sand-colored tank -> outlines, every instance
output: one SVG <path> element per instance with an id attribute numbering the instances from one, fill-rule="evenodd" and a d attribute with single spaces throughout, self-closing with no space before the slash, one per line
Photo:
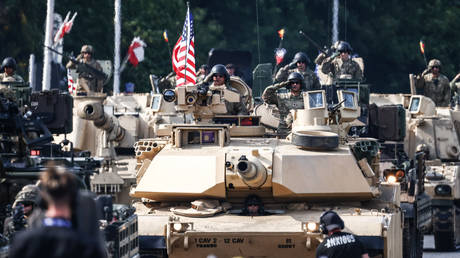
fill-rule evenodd
<path id="1" fill-rule="evenodd" d="M 408 117 L 406 141 L 405 146 L 409 153 L 413 153 L 415 150 L 426 152 L 426 171 L 425 186 L 427 194 L 431 197 L 431 201 L 433 216 L 432 226 L 435 242 L 435 248 L 440 251 L 455 250 L 460 243 L 460 162 L 459 158 L 460 152 L 460 145 L 459 141 L 460 133 L 460 110 L 458 104 L 456 108 L 440 107 L 436 107 L 433 101 L 427 97 L 420 95 L 413 95 L 410 99 L 410 103 L 408 107 Z"/>
<path id="2" fill-rule="evenodd" d="M 165 128 L 162 138 L 138 141 L 138 146 L 156 147 L 154 155 L 143 164 L 138 172 L 138 184 L 131 192 L 131 196 L 143 199 L 136 206 L 139 219 L 139 233 L 142 244 L 141 251 L 172 257 L 205 257 L 212 254 L 218 257 L 315 257 L 315 249 L 324 238 L 319 229 L 319 217 L 324 211 L 332 209 L 338 212 L 345 222 L 345 230 L 356 234 L 364 243 L 372 257 L 402 257 L 403 218 L 400 205 L 400 183 L 382 182 L 378 172 L 378 156 L 370 141 L 350 141 L 347 131 L 360 113 L 356 92 L 343 90 L 338 95 L 342 103 L 333 107 L 327 105 L 325 91 L 304 92 L 305 108 L 291 112 L 294 118 L 293 133 L 286 139 L 269 138 L 264 134 L 265 130 L 257 116 L 230 116 L 216 113 L 213 105 L 196 105 L 204 99 L 213 99 L 212 92 L 201 94 L 196 86 L 183 86 L 157 97 L 156 106 L 159 110 L 167 106 L 187 119 L 189 123 L 173 124 L 163 127 L 159 124 L 157 128 Z M 187 96 L 195 96 L 194 101 L 187 101 Z M 366 155 L 356 155 L 356 149 Z M 149 154 L 143 150 L 142 155 Z"/>

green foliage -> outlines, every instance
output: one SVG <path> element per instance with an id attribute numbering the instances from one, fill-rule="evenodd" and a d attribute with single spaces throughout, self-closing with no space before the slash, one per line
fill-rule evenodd
<path id="1" fill-rule="evenodd" d="M 350 42 L 356 52 L 365 59 L 365 75 L 374 92 L 409 92 L 408 73 L 421 73 L 425 65 L 418 44 L 421 38 L 425 39 L 427 59 L 438 58 L 443 62 L 443 73 L 452 79 L 458 71 L 460 55 L 456 44 L 459 40 L 460 12 L 459 1 L 440 0 L 430 1 L 409 0 L 405 1 L 388 0 L 358 1 L 341 0 L 339 15 L 339 38 Z M 192 0 L 190 4 L 195 24 L 195 45 L 197 66 L 207 62 L 208 53 L 211 48 L 218 48 L 248 50 L 253 54 L 253 67 L 259 62 L 274 62 L 274 50 L 281 43 L 276 31 L 285 27 L 286 33 L 282 46 L 288 50 L 286 61 L 290 60 L 297 51 L 305 51 L 312 60 L 319 52 L 310 42 L 299 36 L 298 29 L 302 30 L 322 46 L 331 44 L 332 0 L 310 0 L 306 1 L 288 0 L 215 1 L 203 0 Z M 186 2 L 182 0 L 123 0 L 122 5 L 122 26 L 121 59 L 125 56 L 133 37 L 138 36 L 146 42 L 145 55 L 146 59 L 135 68 L 128 64 L 121 76 L 121 90 L 124 90 L 124 84 L 130 81 L 136 83 L 136 91 L 150 91 L 149 74 L 164 76 L 172 71 L 170 53 L 182 30 L 186 11 Z M 29 55 L 34 52 L 38 59 L 42 58 L 46 12 L 46 1 L 16 0 L 0 1 L 0 57 L 13 56 L 18 60 L 20 73 L 26 75 Z M 55 11 L 63 16 L 69 11 L 78 12 L 72 32 L 65 36 L 65 51 L 78 53 L 82 44 L 92 44 L 96 50 L 95 58 L 113 60 L 114 38 L 114 0 L 91 1 L 87 0 L 61 0 L 55 2 Z M 163 32 L 166 28 L 169 36 L 169 46 L 163 39 Z M 111 89 L 113 83 L 108 83 L 106 91 Z"/>

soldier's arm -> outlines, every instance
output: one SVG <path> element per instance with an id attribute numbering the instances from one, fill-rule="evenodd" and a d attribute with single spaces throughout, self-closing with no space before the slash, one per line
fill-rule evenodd
<path id="1" fill-rule="evenodd" d="M 289 64 L 279 69 L 279 70 L 276 75 L 274 81 L 277 82 L 281 82 L 287 80 L 288 76 Z"/>
<path id="2" fill-rule="evenodd" d="M 425 80 L 423 76 L 424 75 L 417 75 L 415 78 L 415 84 L 416 88 L 420 88 L 423 89 L 425 85 Z"/>
<path id="3" fill-rule="evenodd" d="M 288 85 L 288 84 L 287 80 L 286 82 L 283 82 L 272 85 L 267 87 L 264 91 L 262 95 L 262 99 L 263 99 L 265 103 L 269 104 L 273 104 L 278 105 L 277 93 L 275 92 L 279 89 Z"/>
<path id="4" fill-rule="evenodd" d="M 356 69 L 355 68 L 355 73 L 353 77 L 357 79 L 358 80 L 362 80 L 363 78 L 363 73 L 360 66 L 359 65 L 359 64 L 353 61 L 355 65 Z"/>
<path id="5" fill-rule="evenodd" d="M 330 73 L 334 74 L 333 64 L 332 63 L 333 59 L 332 56 L 325 59 L 324 60 L 321 67 L 321 71 L 325 74 L 329 74 Z"/>
<path id="6" fill-rule="evenodd" d="M 321 65 L 326 57 L 326 55 L 325 54 L 321 52 L 316 58 L 314 61 L 316 63 L 314 64 Z"/>
<path id="7" fill-rule="evenodd" d="M 313 75 L 313 90 L 317 90 L 321 89 L 321 85 L 318 77 L 314 72 Z"/>
<path id="8" fill-rule="evenodd" d="M 70 69 L 74 69 L 77 68 L 78 63 L 76 63 L 71 60 L 70 59 L 66 65 L 66 68 Z M 76 58 L 76 60 L 81 61 L 82 57 L 82 56 L 80 53 Z"/>

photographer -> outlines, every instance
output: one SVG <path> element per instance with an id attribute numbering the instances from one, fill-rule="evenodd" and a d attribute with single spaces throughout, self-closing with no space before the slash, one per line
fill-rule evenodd
<path id="1" fill-rule="evenodd" d="M 355 235 L 341 231 L 344 229 L 344 222 L 336 212 L 330 210 L 322 214 L 320 218 L 320 228 L 323 234 L 327 234 L 327 236 L 319 246 L 316 251 L 316 258 L 369 258 L 368 254 L 364 249 L 363 245 Z"/>
<path id="2" fill-rule="evenodd" d="M 37 205 L 39 194 L 39 187 L 30 184 L 23 187 L 21 191 L 16 195 L 15 201 L 13 204 L 13 212 L 12 216 L 5 219 L 3 233 L 7 238 L 12 238 L 15 232 L 22 230 L 26 228 L 28 223 L 27 223 L 30 216 L 34 210 Z"/>
<path id="3" fill-rule="evenodd" d="M 41 175 L 41 195 L 45 202 L 47 207 L 42 221 L 42 225 L 36 228 L 18 233 L 13 240 L 11 244 L 10 253 L 9 257 L 13 258 L 18 257 L 64 257 L 68 258 L 77 257 L 107 257 L 95 242 L 88 241 L 77 232 L 72 216 L 75 205 L 77 199 L 78 189 L 77 183 L 73 175 L 59 168 L 51 167 Z"/>

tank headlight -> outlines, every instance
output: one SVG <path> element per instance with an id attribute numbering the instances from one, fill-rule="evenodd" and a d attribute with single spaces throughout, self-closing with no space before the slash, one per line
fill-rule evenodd
<path id="1" fill-rule="evenodd" d="M 405 175 L 405 172 L 402 170 L 398 170 L 395 175 L 396 175 L 396 178 L 401 181 Z"/>
<path id="2" fill-rule="evenodd" d="M 452 190 L 451 186 L 447 185 L 437 185 L 434 190 L 436 195 L 441 196 L 451 196 Z"/>
<path id="3" fill-rule="evenodd" d="M 186 223 L 176 222 L 172 222 L 171 224 L 170 222 L 170 227 L 173 232 L 182 233 L 186 232 L 188 230 L 193 230 L 193 223 Z"/>
<path id="4" fill-rule="evenodd" d="M 387 182 L 390 183 L 396 183 L 397 182 L 397 178 L 394 176 L 393 175 L 389 175 L 386 179 Z"/>
<path id="5" fill-rule="evenodd" d="M 303 222 L 302 224 L 302 228 L 303 230 L 311 233 L 315 233 L 320 231 L 319 228 L 319 223 L 315 222 Z"/>
<path id="6" fill-rule="evenodd" d="M 174 231 L 179 232 L 183 231 L 183 227 L 182 223 L 174 223 L 173 226 Z"/>
<path id="7" fill-rule="evenodd" d="M 175 101 L 176 97 L 174 90 L 168 89 L 163 92 L 163 97 L 166 102 L 171 102 Z"/>

